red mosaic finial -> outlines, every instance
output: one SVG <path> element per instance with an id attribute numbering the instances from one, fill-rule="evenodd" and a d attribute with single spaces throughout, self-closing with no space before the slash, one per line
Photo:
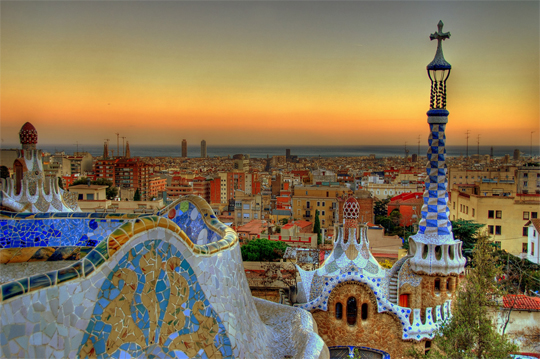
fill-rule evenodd
<path id="1" fill-rule="evenodd" d="M 38 138 L 38 134 L 36 129 L 30 122 L 26 122 L 22 127 L 19 133 L 20 141 L 21 144 L 24 145 L 33 144 L 33 145 L 37 144 Z"/>
<path id="2" fill-rule="evenodd" d="M 360 210 L 358 201 L 353 197 L 351 195 L 345 202 L 343 206 L 343 215 L 344 219 L 353 219 L 357 220 L 359 216 Z"/>

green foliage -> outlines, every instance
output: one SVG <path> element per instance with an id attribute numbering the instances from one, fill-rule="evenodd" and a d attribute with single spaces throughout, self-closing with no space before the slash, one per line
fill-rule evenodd
<path id="1" fill-rule="evenodd" d="M 133 200 L 136 201 L 141 201 L 141 195 L 139 189 L 140 188 L 137 188 L 134 194 L 134 196 Z"/>
<path id="2" fill-rule="evenodd" d="M 504 271 L 504 279 L 501 279 L 500 284 L 504 286 L 509 293 L 516 294 L 526 293 L 529 290 L 534 292 L 540 290 L 540 266 L 526 259 L 515 256 L 503 250 L 496 249 L 497 263 Z"/>
<path id="3" fill-rule="evenodd" d="M 322 237 L 321 232 L 322 234 L 321 228 L 319 216 L 319 212 L 317 209 L 315 212 L 315 220 L 313 230 L 317 235 L 317 242 L 319 245 L 322 244 Z"/>
<path id="4" fill-rule="evenodd" d="M 109 199 L 113 199 L 117 196 L 118 192 L 118 188 L 113 186 L 112 182 L 103 178 L 98 178 L 97 180 L 91 181 L 92 186 L 93 185 L 107 185 L 108 187 L 106 190 L 106 198 Z M 79 177 L 81 178 L 75 181 L 74 181 L 72 185 L 85 184 L 87 184 L 88 181 L 86 177 Z"/>
<path id="5" fill-rule="evenodd" d="M 9 169 L 5 166 L 0 166 L 0 178 L 7 179 L 5 178 L 9 178 Z"/>
<path id="6" fill-rule="evenodd" d="M 285 251 L 288 245 L 282 242 L 277 241 L 273 241 L 263 238 L 250 241 L 246 244 L 241 247 L 242 259 L 245 261 L 276 261 L 282 258 Z"/>
<path id="7" fill-rule="evenodd" d="M 280 220 L 278 221 L 283 225 L 284 225 L 288 224 L 288 220 L 287 218 L 283 218 Z"/>
<path id="8" fill-rule="evenodd" d="M 455 221 L 451 221 L 452 227 L 452 231 L 454 234 L 455 239 L 459 239 L 463 242 L 462 247 L 462 252 L 467 259 L 468 264 L 471 258 L 473 250 L 477 241 L 477 239 L 481 232 L 482 227 L 484 227 L 484 224 L 474 222 L 476 221 L 459 219 Z"/>
<path id="9" fill-rule="evenodd" d="M 487 235 L 478 235 L 472 254 L 473 265 L 464 281 L 463 288 L 457 293 L 452 312 L 453 316 L 441 326 L 433 341 L 433 347 L 425 357 L 423 353 L 412 350 L 409 355 L 416 358 L 475 358 L 479 359 L 488 358 L 509 358 L 509 354 L 517 350 L 516 346 L 512 344 L 508 337 L 498 332 L 497 323 L 493 320 L 492 311 L 499 309 L 495 298 L 499 298 L 505 293 L 495 280 L 501 273 L 501 268 L 497 265 L 495 249 L 491 244 Z"/>
<path id="10" fill-rule="evenodd" d="M 387 207 L 390 201 L 390 197 L 387 198 L 382 200 L 376 200 L 374 204 L 374 212 L 375 220 L 376 218 L 375 224 L 381 224 L 377 222 L 377 217 L 387 217 L 388 213 L 387 212 Z"/>

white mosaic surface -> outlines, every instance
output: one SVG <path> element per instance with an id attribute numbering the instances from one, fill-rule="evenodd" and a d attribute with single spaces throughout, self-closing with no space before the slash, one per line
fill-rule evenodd
<path id="1" fill-rule="evenodd" d="M 324 346 L 321 339 L 313 330 L 313 321 L 311 314 L 294 308 L 254 299 L 251 294 L 243 268 L 238 244 L 229 249 L 210 256 L 193 254 L 173 232 L 159 227 L 134 237 L 98 269 L 87 278 L 72 281 L 56 286 L 43 289 L 8 300 L 0 305 L 0 314 L 2 326 L 0 333 L 1 357 L 40 358 L 73 358 L 78 357 L 84 334 L 87 329 L 98 298 L 98 294 L 105 280 L 118 263 L 136 245 L 152 239 L 164 240 L 179 249 L 191 266 L 206 297 L 223 322 L 230 341 L 234 358 L 283 358 L 284 353 L 290 353 L 295 358 L 319 358 Z"/>

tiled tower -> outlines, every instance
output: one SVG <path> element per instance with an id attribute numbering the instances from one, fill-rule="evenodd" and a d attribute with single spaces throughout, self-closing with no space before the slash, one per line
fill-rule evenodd
<path id="1" fill-rule="evenodd" d="M 430 36 L 431 40 L 437 39 L 438 43 L 436 54 L 432 62 L 428 64 L 427 69 L 431 84 L 430 109 L 427 113 L 430 132 L 428 141 L 429 145 L 427 156 L 428 161 L 426 170 L 425 191 L 423 197 L 422 217 L 420 223 L 418 233 L 409 239 L 411 255 L 415 255 L 410 261 L 412 270 L 419 273 L 444 275 L 457 274 L 463 271 L 465 262 L 461 252 L 461 241 L 455 240 L 452 231 L 451 223 L 449 218 L 447 168 L 446 166 L 445 129 L 449 113 L 446 109 L 446 82 L 450 74 L 451 66 L 444 58 L 442 48 L 442 41 L 450 37 L 450 33 L 442 32 L 443 24 L 441 20 L 438 24 L 438 31 Z"/>

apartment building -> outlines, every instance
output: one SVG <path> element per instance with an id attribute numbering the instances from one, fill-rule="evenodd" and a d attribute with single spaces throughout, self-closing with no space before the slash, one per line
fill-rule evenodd
<path id="1" fill-rule="evenodd" d="M 149 183 L 150 167 L 139 159 L 135 158 L 122 158 L 116 160 L 114 169 L 115 175 L 115 186 L 125 190 L 133 190 L 134 193 L 138 189 L 141 196 L 141 200 L 149 200 Z"/>
<path id="2" fill-rule="evenodd" d="M 291 199 L 293 220 L 304 220 L 314 222 L 315 218 L 315 211 L 318 210 L 321 227 L 327 229 L 333 227 L 335 218 L 335 210 L 337 207 L 338 197 L 343 197 L 353 192 L 348 187 L 342 186 L 296 186 Z"/>
<path id="3" fill-rule="evenodd" d="M 148 194 L 148 198 L 151 199 L 156 198 L 160 198 L 162 197 L 162 193 L 166 190 L 167 183 L 167 179 L 166 178 L 162 178 L 158 176 L 154 176 L 149 179 Z"/>
<path id="4" fill-rule="evenodd" d="M 507 182 L 504 180 L 486 179 L 474 185 L 457 185 L 451 190 L 450 219 L 455 220 L 459 219 L 472 220 L 486 225 L 487 232 L 501 248 L 514 255 L 527 254 L 528 230 L 526 224 L 530 219 L 538 218 L 540 210 L 540 196 L 516 193 L 516 184 Z"/>
<path id="5" fill-rule="evenodd" d="M 236 190 L 234 198 L 234 224 L 236 227 L 241 226 L 246 224 L 252 220 L 260 220 L 264 219 L 262 215 L 262 196 L 259 194 L 255 195 L 251 195 L 247 194 L 240 190 Z"/>

